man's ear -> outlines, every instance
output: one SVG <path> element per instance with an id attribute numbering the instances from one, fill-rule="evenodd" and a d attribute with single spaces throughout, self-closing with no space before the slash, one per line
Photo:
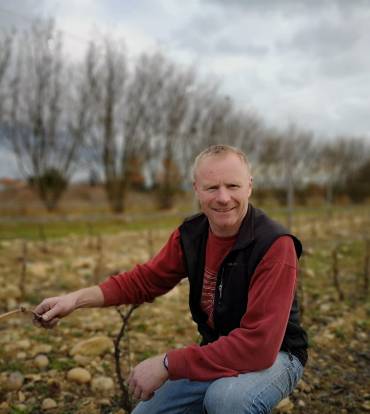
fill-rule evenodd
<path id="1" fill-rule="evenodd" d="M 253 178 L 254 177 L 250 176 L 249 181 L 249 192 L 248 197 L 250 197 L 252 193 L 253 185 Z"/>

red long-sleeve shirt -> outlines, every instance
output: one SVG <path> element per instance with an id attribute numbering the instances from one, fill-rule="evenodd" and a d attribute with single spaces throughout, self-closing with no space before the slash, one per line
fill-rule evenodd
<path id="1" fill-rule="evenodd" d="M 168 351 L 169 373 L 170 380 L 184 378 L 202 381 L 237 375 L 241 373 L 265 369 L 272 365 L 275 360 L 283 339 L 294 295 L 297 271 L 297 260 L 293 240 L 288 236 L 282 236 L 274 242 L 257 267 L 252 277 L 249 289 L 247 311 L 241 321 L 240 327 L 212 343 L 201 347 L 194 344 L 181 349 Z M 133 270 L 112 276 L 100 284 L 104 297 L 105 306 L 127 303 L 143 303 L 165 293 L 175 286 L 186 274 L 180 242 L 180 234 L 178 229 L 173 232 L 168 241 L 158 254 L 145 264 L 136 265 Z"/>

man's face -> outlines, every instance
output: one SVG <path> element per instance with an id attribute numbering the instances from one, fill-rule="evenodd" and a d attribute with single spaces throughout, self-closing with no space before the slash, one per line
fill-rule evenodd
<path id="1" fill-rule="evenodd" d="M 218 236 L 225 237 L 235 235 L 238 231 L 241 223 L 247 211 L 248 205 L 248 200 L 251 194 L 252 186 L 252 178 L 246 166 L 237 154 L 231 153 L 217 155 L 210 155 L 201 160 L 195 173 L 195 179 L 193 185 L 196 195 L 200 203 L 202 211 L 208 218 L 212 232 Z"/>

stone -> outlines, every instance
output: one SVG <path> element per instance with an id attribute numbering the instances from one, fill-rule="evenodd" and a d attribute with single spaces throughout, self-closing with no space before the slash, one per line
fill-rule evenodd
<path id="1" fill-rule="evenodd" d="M 103 354 L 112 350 L 113 346 L 113 342 L 109 337 L 105 336 L 97 336 L 92 338 L 82 341 L 78 343 L 71 349 L 70 354 L 72 356 L 79 354 L 86 356 L 98 356 Z"/>
<path id="2" fill-rule="evenodd" d="M 22 386 L 24 381 L 24 376 L 19 372 L 12 372 L 9 376 L 6 383 L 6 388 L 10 391 L 15 391 L 19 390 Z"/>
<path id="3" fill-rule="evenodd" d="M 21 391 L 19 391 L 18 394 L 18 399 L 21 403 L 25 401 L 26 398 L 23 392 Z"/>
<path id="4" fill-rule="evenodd" d="M 17 412 L 26 412 L 27 408 L 28 407 L 24 404 L 23 403 L 15 405 L 15 407 L 17 410 Z"/>
<path id="5" fill-rule="evenodd" d="M 111 377 L 100 376 L 96 376 L 98 377 L 94 377 L 91 383 L 91 387 L 92 391 L 102 394 L 107 395 L 111 393 L 114 389 L 114 382 Z"/>
<path id="6" fill-rule="evenodd" d="M 76 368 L 72 368 L 67 374 L 67 379 L 71 381 L 76 382 L 80 384 L 84 384 L 90 382 L 91 380 L 91 375 L 89 371 L 83 368 L 78 367 Z"/>
<path id="7" fill-rule="evenodd" d="M 21 293 L 20 289 L 17 285 L 13 284 L 9 284 L 7 285 L 1 289 L 0 297 L 2 300 L 7 299 L 18 299 L 21 297 Z"/>
<path id="8" fill-rule="evenodd" d="M 30 348 L 31 346 L 31 342 L 27 339 L 22 340 L 18 341 L 16 345 L 17 345 L 17 348 L 24 350 L 26 350 Z"/>
<path id="9" fill-rule="evenodd" d="M 89 356 L 85 356 L 78 354 L 73 357 L 73 358 L 76 363 L 81 366 L 86 366 L 90 364 L 91 364 L 92 360 L 94 357 Z"/>
<path id="10" fill-rule="evenodd" d="M 53 409 L 57 407 L 57 405 L 56 401 L 50 398 L 47 398 L 43 400 L 41 406 L 42 409 L 45 410 Z"/>
<path id="11" fill-rule="evenodd" d="M 18 303 L 17 300 L 11 297 L 7 297 L 9 298 L 6 298 L 6 306 L 8 311 L 14 310 L 14 309 L 18 307 Z"/>
<path id="12" fill-rule="evenodd" d="M 46 355 L 40 354 L 41 355 L 37 355 L 34 360 L 35 365 L 40 369 L 45 369 L 49 364 L 49 360 L 47 356 Z"/>
<path id="13" fill-rule="evenodd" d="M 21 351 L 20 353 L 19 351 L 16 355 L 16 358 L 19 360 L 25 360 L 27 358 L 27 354 L 25 352 Z"/>
<path id="14" fill-rule="evenodd" d="M 30 353 L 33 358 L 39 354 L 47 354 L 51 352 L 52 350 L 52 346 L 49 344 L 38 344 L 34 346 Z"/>
<path id="15" fill-rule="evenodd" d="M 297 386 L 297 387 L 299 390 L 304 392 L 307 393 L 311 392 L 311 388 L 305 381 L 301 379 L 298 383 Z"/>
<path id="16" fill-rule="evenodd" d="M 367 401 L 362 404 L 362 408 L 366 411 L 370 411 L 370 401 Z"/>
<path id="17" fill-rule="evenodd" d="M 294 406 L 292 402 L 290 401 L 289 397 L 287 397 L 280 401 L 280 402 L 276 407 L 277 411 L 280 413 L 289 413 L 293 410 Z"/>

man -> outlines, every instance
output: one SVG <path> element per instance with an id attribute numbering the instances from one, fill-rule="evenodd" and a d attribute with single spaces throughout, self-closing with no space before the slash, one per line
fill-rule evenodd
<path id="1" fill-rule="evenodd" d="M 130 389 L 135 398 L 142 400 L 134 410 L 134 414 L 191 413 L 225 414 L 268 413 L 278 402 L 292 391 L 302 375 L 307 356 L 307 337 L 299 322 L 298 307 L 295 295 L 297 272 L 297 262 L 302 250 L 299 240 L 260 211 L 248 203 L 252 190 L 252 178 L 249 164 L 245 154 L 236 148 L 224 145 L 215 145 L 198 154 L 193 167 L 193 187 L 203 212 L 186 220 L 172 234 L 163 249 L 146 264 L 136 266 L 132 271 L 113 276 L 98 286 L 84 289 L 59 297 L 46 299 L 34 310 L 45 318 L 43 324 L 51 327 L 62 317 L 80 307 L 105 306 L 148 301 L 170 290 L 186 275 L 190 285 L 189 306 L 202 338 L 202 345 L 193 345 L 180 349 L 170 350 L 165 354 L 144 360 L 133 369 L 128 380 Z"/>

